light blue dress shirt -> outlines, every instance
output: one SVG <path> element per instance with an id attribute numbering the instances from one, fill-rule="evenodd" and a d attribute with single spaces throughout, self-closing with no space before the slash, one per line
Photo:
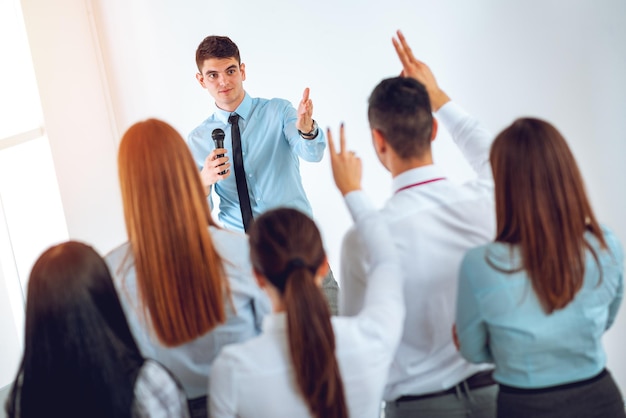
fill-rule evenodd
<path id="1" fill-rule="evenodd" d="M 543 388 L 587 379 L 596 375 L 605 367 L 606 357 L 601 340 L 602 335 L 613 323 L 623 296 L 624 253 L 622 247 L 615 234 L 603 227 L 608 250 L 601 250 L 596 238 L 589 234 L 585 235 L 598 255 L 599 266 L 588 250 L 583 286 L 567 306 L 548 315 L 543 310 L 525 271 L 520 271 L 521 259 L 518 248 L 504 243 L 492 243 L 469 251 L 463 260 L 460 271 L 456 321 L 462 356 L 470 361 L 495 363 L 494 379 L 499 383 L 520 388 Z M 512 269 L 519 271 L 511 274 L 499 271 Z"/>
<path id="2" fill-rule="evenodd" d="M 231 126 L 228 122 L 228 117 L 233 113 L 240 115 L 241 144 L 245 171 L 253 215 L 257 216 L 270 209 L 282 206 L 292 207 L 312 216 L 312 210 L 301 182 L 299 157 L 306 161 L 317 162 L 322 159 L 326 145 L 326 139 L 322 128 L 314 140 L 306 140 L 300 136 L 296 127 L 297 112 L 288 101 L 281 99 L 272 99 L 252 98 L 246 93 L 244 99 L 235 112 L 229 112 L 218 109 L 189 135 L 187 143 L 198 166 L 202 170 L 205 159 L 215 147 L 211 134 L 216 127 L 225 131 L 224 147 L 232 164 L 232 151 Z M 218 219 L 226 228 L 243 231 L 243 227 L 233 165 L 231 167 L 231 176 L 214 184 L 214 190 L 220 198 Z"/>
<path id="3" fill-rule="evenodd" d="M 134 263 L 129 244 L 124 244 L 110 252 L 105 258 L 111 272 L 116 289 L 131 330 L 141 352 L 144 357 L 156 359 L 170 370 L 180 381 L 189 399 L 207 395 L 207 384 L 212 362 L 224 345 L 244 341 L 259 334 L 264 316 L 271 311 L 270 300 L 257 284 L 252 274 L 247 236 L 236 232 L 211 227 L 210 232 L 217 251 L 224 261 L 224 267 L 228 279 L 234 311 L 229 309 L 226 322 L 194 340 L 176 347 L 168 347 L 161 343 L 152 329 L 139 301 Z"/>

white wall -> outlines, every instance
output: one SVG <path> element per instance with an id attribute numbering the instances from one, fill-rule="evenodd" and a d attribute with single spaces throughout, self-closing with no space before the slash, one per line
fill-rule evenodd
<path id="1" fill-rule="evenodd" d="M 46 129 L 54 162 L 70 238 L 93 243 L 98 250 L 105 251 L 125 240 L 125 231 L 116 167 L 118 133 L 115 125 L 107 82 L 90 9 L 89 1 L 82 0 L 22 0 L 23 13 L 40 93 Z"/>
<path id="2" fill-rule="evenodd" d="M 115 166 L 114 145 L 122 131 L 139 119 L 156 116 L 170 122 L 185 135 L 208 115 L 211 99 L 195 80 L 194 48 L 208 34 L 227 34 L 239 45 L 247 70 L 246 88 L 252 96 L 288 98 L 296 104 L 304 87 L 311 87 L 317 121 L 336 130 L 340 120 L 346 123 L 349 144 L 364 159 L 364 185 L 379 205 L 389 196 L 389 177 L 380 167 L 371 148 L 366 116 L 366 99 L 379 79 L 398 74 L 399 66 L 389 39 L 397 28 L 403 29 L 417 55 L 431 65 L 440 83 L 448 93 L 496 132 L 523 114 L 549 119 L 566 135 L 578 159 L 598 216 L 626 242 L 626 196 L 623 192 L 626 177 L 624 133 L 626 129 L 626 25 L 626 2 L 613 0 L 593 3 L 586 0 L 511 1 L 477 0 L 471 2 L 411 0 L 363 1 L 319 0 L 315 2 L 277 0 L 230 2 L 205 1 L 89 0 L 22 0 L 50 137 L 57 167 L 70 235 L 83 237 L 105 251 L 124 237 Z M 303 164 L 302 170 L 306 189 L 325 239 L 333 268 L 337 273 L 340 241 L 350 222 L 338 192 L 333 187 L 327 158 L 320 164 Z M 626 394 L 626 362 L 621 347 L 626 337 L 626 309 L 622 309 L 617 322 L 605 338 L 611 370 Z M 436 143 L 435 158 L 460 180 L 468 176 L 467 168 L 452 148 L 444 133 Z"/>

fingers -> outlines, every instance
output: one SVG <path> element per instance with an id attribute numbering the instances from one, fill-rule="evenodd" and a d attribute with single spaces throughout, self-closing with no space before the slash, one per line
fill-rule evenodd
<path id="1" fill-rule="evenodd" d="M 309 118 L 312 118 L 313 109 L 313 105 L 312 101 L 309 97 L 310 90 L 307 86 L 303 92 L 303 96 L 298 108 L 298 117 L 305 116 L 307 119 L 304 121 L 307 126 L 310 125 L 311 120 L 310 122 Z"/>
<path id="2" fill-rule="evenodd" d="M 329 151 L 332 159 L 333 157 L 337 155 L 337 153 L 335 147 L 334 142 L 330 128 L 327 128 L 327 138 L 329 147 Z"/>
<path id="3" fill-rule="evenodd" d="M 415 60 L 411 49 L 406 40 L 406 39 L 400 30 L 397 30 L 397 35 L 398 39 L 393 38 L 392 41 L 397 54 L 400 59 L 402 64 L 405 69 Z"/>
<path id="4" fill-rule="evenodd" d="M 343 123 L 341 123 L 340 128 L 340 153 L 343 154 L 346 152 L 346 147 L 345 132 L 345 128 Z"/>
<path id="5" fill-rule="evenodd" d="M 397 35 L 403 50 L 405 51 L 406 55 L 410 58 L 414 58 L 412 51 L 406 40 L 406 39 L 403 34 L 400 30 L 397 30 Z"/>
<path id="6" fill-rule="evenodd" d="M 335 141 L 333 138 L 333 134 L 330 130 L 330 128 L 326 128 L 326 139 L 328 139 L 328 148 L 330 152 L 331 157 L 332 157 L 344 154 L 346 149 L 346 138 L 343 122 L 339 128 L 339 152 L 337 152 L 337 148 L 335 146 Z"/>
<path id="7" fill-rule="evenodd" d="M 346 148 L 345 131 L 343 122 L 340 126 L 340 147 L 339 152 L 337 152 L 333 138 L 330 128 L 327 128 L 327 138 L 330 152 L 332 156 L 342 155 L 346 152 Z"/>
<path id="8" fill-rule="evenodd" d="M 404 68 L 401 76 L 406 76 L 406 69 L 412 64 L 422 64 L 422 62 L 415 57 L 413 53 L 411 48 L 402 32 L 398 29 L 397 34 L 398 39 L 393 38 L 392 41 L 395 49 L 399 57 Z"/>

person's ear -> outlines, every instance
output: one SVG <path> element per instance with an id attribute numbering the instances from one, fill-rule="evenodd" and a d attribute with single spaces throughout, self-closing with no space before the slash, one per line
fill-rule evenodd
<path id="1" fill-rule="evenodd" d="M 386 139 L 384 135 L 380 130 L 375 128 L 371 129 L 373 144 L 376 152 L 379 156 L 384 154 L 387 150 L 387 143 Z"/>
<path id="2" fill-rule="evenodd" d="M 438 129 L 438 123 L 437 119 L 433 117 L 432 131 L 431 136 L 431 142 L 434 141 L 437 135 Z"/>
<path id="3" fill-rule="evenodd" d="M 318 287 L 321 287 L 322 284 L 324 279 L 328 273 L 330 268 L 327 257 L 325 257 L 323 261 L 316 271 L 316 275 L 315 282 Z"/>
<path id="4" fill-rule="evenodd" d="M 240 66 L 240 71 L 242 75 L 242 80 L 245 80 L 246 78 L 245 68 L 245 64 L 243 63 L 241 63 Z"/>
<path id="5" fill-rule="evenodd" d="M 204 81 L 204 76 L 200 73 L 196 73 L 196 78 L 197 80 L 203 88 L 206 88 Z"/>

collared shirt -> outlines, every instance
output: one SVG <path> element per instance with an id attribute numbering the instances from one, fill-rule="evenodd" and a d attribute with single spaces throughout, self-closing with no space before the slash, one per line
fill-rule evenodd
<path id="1" fill-rule="evenodd" d="M 372 269 L 368 272 L 366 300 L 364 308 L 358 316 L 349 318 L 332 317 L 331 321 L 336 341 L 336 356 L 339 366 L 349 412 L 352 417 L 379 417 L 383 388 L 391 360 L 400 337 L 404 313 L 402 294 L 403 281 L 393 246 L 388 245 L 391 237 L 381 218 L 371 207 L 361 191 L 349 193 L 346 199 L 357 222 L 357 230 L 367 244 Z M 209 394 L 210 416 L 214 418 L 231 417 L 309 417 L 310 413 L 299 392 L 291 363 L 288 341 L 288 333 L 285 313 L 278 313 L 265 318 L 262 335 L 244 343 L 225 347 L 215 361 L 209 381 Z"/>
<path id="2" fill-rule="evenodd" d="M 391 367 L 384 398 L 391 401 L 405 395 L 421 395 L 448 389 L 486 366 L 474 366 L 461 357 L 452 341 L 451 330 L 454 322 L 458 269 L 464 253 L 469 249 L 492 240 L 495 234 L 495 213 L 488 153 L 492 137 L 487 130 L 455 104 L 450 101 L 435 114 L 451 134 L 453 139 L 477 174 L 478 178 L 460 186 L 445 178 L 445 174 L 436 164 L 412 169 L 393 178 L 394 194 L 380 211 L 390 228 L 406 279 L 404 294 L 407 311 L 402 339 Z M 363 278 L 368 267 L 365 247 L 354 231 L 349 231 L 342 246 L 341 293 L 340 313 L 350 315 L 359 311 L 362 301 Z"/>
<path id="3" fill-rule="evenodd" d="M 207 377 L 211 369 L 211 364 L 221 348 L 227 344 L 244 341 L 260 333 L 263 316 L 270 312 L 270 302 L 265 293 L 260 289 L 252 275 L 252 269 L 249 258 L 249 245 L 246 236 L 237 232 L 211 227 L 210 232 L 217 251 L 224 261 L 224 268 L 229 281 L 232 300 L 235 311 L 229 310 L 226 323 L 217 327 L 192 341 L 175 347 L 167 347 L 160 342 L 150 325 L 139 302 L 134 264 L 129 244 L 124 244 L 111 252 L 105 258 L 114 279 L 114 283 L 134 337 L 143 356 L 157 360 L 171 371 L 182 384 L 188 398 L 195 398 L 206 395 L 207 385 Z"/>
<path id="4" fill-rule="evenodd" d="M 244 99 L 235 112 L 229 112 L 219 109 L 189 134 L 187 143 L 198 166 L 202 170 L 205 159 L 215 147 L 211 134 L 216 127 L 224 130 L 226 137 L 223 145 L 232 164 L 232 151 L 231 126 L 227 120 L 232 113 L 240 115 L 241 147 L 253 215 L 257 216 L 270 209 L 281 206 L 292 207 L 312 216 L 312 210 L 302 185 L 299 158 L 311 162 L 317 162 L 322 159 L 326 143 L 324 132 L 319 128 L 316 139 L 306 140 L 300 136 L 296 127 L 297 115 L 296 111 L 288 101 L 281 99 L 270 99 L 252 98 L 246 93 Z M 218 181 L 213 187 L 220 200 L 218 218 L 226 228 L 243 231 L 243 227 L 233 165 L 231 164 L 231 175 L 224 180 Z"/>
<path id="5" fill-rule="evenodd" d="M 507 385 L 522 388 L 541 388 L 585 380 L 599 374 L 606 365 L 606 357 L 601 340 L 603 334 L 613 323 L 623 296 L 624 255 L 622 246 L 616 236 L 606 228 L 602 228 L 608 249 L 601 249 L 597 239 L 588 232 L 585 237 L 598 256 L 599 265 L 587 249 L 583 286 L 567 306 L 547 315 L 542 308 L 526 272 L 520 269 L 522 259 L 517 246 L 496 242 L 471 250 L 465 257 L 460 270 L 457 318 L 457 328 L 462 354 L 472 362 L 495 362 L 494 380 Z"/>
<path id="6" fill-rule="evenodd" d="M 175 380 L 170 373 L 156 362 L 146 359 L 140 370 L 135 383 L 132 413 L 132 418 L 189 418 L 189 410 L 186 397 L 182 389 Z"/>

